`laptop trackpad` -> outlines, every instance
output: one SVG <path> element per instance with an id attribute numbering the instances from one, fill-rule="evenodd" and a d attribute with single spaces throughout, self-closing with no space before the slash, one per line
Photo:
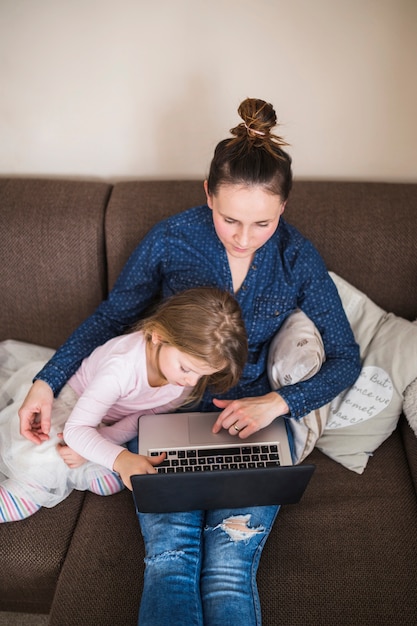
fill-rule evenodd
<path id="1" fill-rule="evenodd" d="M 201 417 L 201 413 L 198 417 L 189 416 L 189 440 L 192 445 L 218 445 L 226 443 L 239 444 L 239 440 L 231 435 L 227 431 L 223 429 L 217 434 L 212 433 L 212 428 L 219 414 L 220 413 L 206 413 L 203 420 Z"/>

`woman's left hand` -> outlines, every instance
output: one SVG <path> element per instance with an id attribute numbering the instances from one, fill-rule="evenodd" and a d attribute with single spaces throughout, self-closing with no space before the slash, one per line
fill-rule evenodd
<path id="1" fill-rule="evenodd" d="M 217 433 L 223 428 L 229 431 L 230 435 L 238 435 L 241 439 L 245 439 L 254 433 L 269 425 L 276 417 L 290 413 L 287 403 L 277 392 L 271 392 L 263 396 L 244 398 L 236 400 L 227 400 L 213 399 L 213 403 L 223 410 L 218 417 L 213 427 L 213 433 Z"/>

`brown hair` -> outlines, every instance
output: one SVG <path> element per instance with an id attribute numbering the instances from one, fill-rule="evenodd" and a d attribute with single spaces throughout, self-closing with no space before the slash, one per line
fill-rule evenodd
<path id="1" fill-rule="evenodd" d="M 248 98 L 239 105 L 238 114 L 244 121 L 230 130 L 233 137 L 222 141 L 216 146 L 208 177 L 208 192 L 214 196 L 221 185 L 241 184 L 246 186 L 261 185 L 272 194 L 279 195 L 283 201 L 287 201 L 292 185 L 291 157 L 282 148 L 288 145 L 280 136 L 272 134 L 271 130 L 277 125 L 277 118 L 273 105 L 259 99 Z"/>
<path id="2" fill-rule="evenodd" d="M 193 399 L 199 399 L 208 385 L 212 386 L 217 392 L 223 392 L 237 384 L 246 362 L 248 349 L 246 331 L 239 304 L 231 294 L 218 288 L 208 287 L 191 288 L 174 295 L 161 303 L 153 315 L 139 322 L 133 330 L 142 330 L 147 341 L 151 341 L 152 333 L 158 334 L 164 343 L 168 344 L 189 355 L 203 361 L 218 371 L 210 376 L 202 376 L 194 389 Z"/>

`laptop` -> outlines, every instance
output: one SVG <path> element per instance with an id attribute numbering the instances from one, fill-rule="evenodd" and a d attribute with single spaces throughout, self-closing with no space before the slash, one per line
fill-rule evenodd
<path id="1" fill-rule="evenodd" d="M 134 498 L 137 510 L 146 513 L 158 513 L 175 512 L 203 509 L 235 508 L 296 503 L 301 499 L 316 466 L 307 464 L 293 466 L 284 418 L 276 418 L 272 424 L 244 440 L 230 434 L 225 429 L 217 434 L 212 434 L 212 426 L 220 413 L 184 412 L 164 414 L 147 414 L 140 416 L 138 429 L 139 455 L 154 456 L 166 451 L 166 460 L 158 466 L 158 474 L 135 475 L 131 477 Z"/>

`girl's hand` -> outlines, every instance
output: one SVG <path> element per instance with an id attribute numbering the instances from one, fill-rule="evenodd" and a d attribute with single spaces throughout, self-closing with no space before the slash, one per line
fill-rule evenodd
<path id="1" fill-rule="evenodd" d="M 163 453 L 155 457 L 149 457 L 133 453 L 127 450 L 123 450 L 117 457 L 114 463 L 113 470 L 119 474 L 123 482 L 128 489 L 132 491 L 132 487 L 130 477 L 135 474 L 152 474 L 157 473 L 157 469 L 153 466 L 156 466 L 166 458 L 166 453 Z"/>
<path id="2" fill-rule="evenodd" d="M 41 380 L 36 380 L 31 387 L 18 413 L 20 420 L 20 434 L 37 445 L 49 439 L 49 435 L 51 419 L 51 413 L 53 401 L 53 393 L 48 384 Z"/>
<path id="3" fill-rule="evenodd" d="M 86 459 L 77 453 L 72 449 L 66 445 L 64 441 L 56 446 L 58 453 L 69 468 L 74 469 L 79 467 L 85 463 Z M 58 432 L 58 438 L 63 439 L 63 434 Z"/>
<path id="4" fill-rule="evenodd" d="M 269 425 L 276 417 L 290 413 L 287 404 L 279 394 L 275 392 L 271 392 L 263 396 L 244 398 L 236 400 L 227 400 L 213 399 L 213 403 L 218 407 L 224 409 L 218 417 L 212 429 L 213 433 L 217 433 L 223 428 L 229 431 L 230 435 L 238 435 L 240 439 L 245 439 L 256 432 Z"/>

